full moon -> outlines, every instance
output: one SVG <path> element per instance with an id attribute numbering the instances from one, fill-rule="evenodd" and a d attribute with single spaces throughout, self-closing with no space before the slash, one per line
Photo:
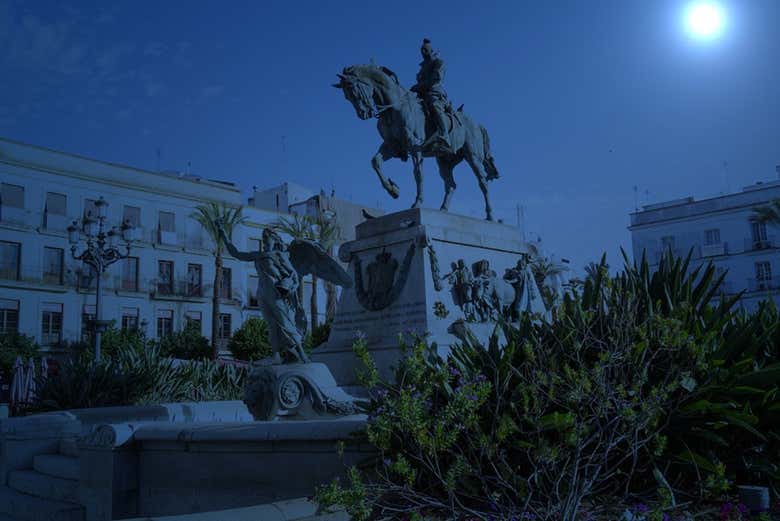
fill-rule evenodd
<path id="1" fill-rule="evenodd" d="M 700 39 L 712 39 L 718 37 L 722 33 L 725 23 L 725 13 L 721 6 L 714 2 L 701 1 L 695 2 L 689 6 L 686 12 L 685 19 L 686 27 L 689 34 L 694 37 Z"/>

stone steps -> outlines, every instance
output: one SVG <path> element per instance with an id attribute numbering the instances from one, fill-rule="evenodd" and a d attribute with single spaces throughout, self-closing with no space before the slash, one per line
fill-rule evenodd
<path id="1" fill-rule="evenodd" d="M 79 453 L 77 443 L 75 438 L 64 438 L 60 441 L 59 448 L 59 452 L 61 455 L 73 457 L 78 457 Z"/>
<path id="2" fill-rule="evenodd" d="M 4 515 L 13 521 L 85 521 L 85 512 L 82 506 L 72 503 L 45 499 L 25 494 L 6 486 L 0 486 L 0 515 Z"/>
<path id="3" fill-rule="evenodd" d="M 80 478 L 79 473 L 79 462 L 77 458 L 69 456 L 42 454 L 34 457 L 33 469 L 42 474 L 72 480 L 77 480 Z"/>
<path id="4" fill-rule="evenodd" d="M 77 480 L 65 479 L 44 474 L 31 470 L 22 470 L 18 471 L 13 471 L 8 474 L 8 486 L 16 491 L 43 499 L 48 500 L 63 501 L 73 503 L 78 502 L 78 489 L 79 483 Z"/>

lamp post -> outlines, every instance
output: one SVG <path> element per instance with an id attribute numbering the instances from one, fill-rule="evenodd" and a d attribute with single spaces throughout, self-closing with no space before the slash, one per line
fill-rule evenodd
<path id="1" fill-rule="evenodd" d="M 114 226 L 109 230 L 105 231 L 106 212 L 109 203 L 102 196 L 94 203 L 97 215 L 93 216 L 91 211 L 83 218 L 81 227 L 76 220 L 67 228 L 72 257 L 83 262 L 92 267 L 97 275 L 95 306 L 95 319 L 93 325 L 93 342 L 96 362 L 101 360 L 101 334 L 107 327 L 109 321 L 103 321 L 100 302 L 101 294 L 101 278 L 107 267 L 116 262 L 129 256 L 132 239 L 132 226 L 126 222 L 118 227 Z M 118 238 L 122 239 L 125 250 L 123 254 L 115 243 Z M 77 250 L 83 234 L 85 246 L 82 252 L 77 254 Z"/>

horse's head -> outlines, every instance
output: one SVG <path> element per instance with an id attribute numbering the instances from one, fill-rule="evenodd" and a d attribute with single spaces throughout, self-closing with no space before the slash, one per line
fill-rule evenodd
<path id="1" fill-rule="evenodd" d="M 357 70 L 353 67 L 349 67 L 344 69 L 342 74 L 338 74 L 340 82 L 332 85 L 336 88 L 341 89 L 345 97 L 354 107 L 358 117 L 363 120 L 371 119 L 375 114 L 375 108 L 373 100 L 374 88 L 370 80 L 361 76 Z"/>

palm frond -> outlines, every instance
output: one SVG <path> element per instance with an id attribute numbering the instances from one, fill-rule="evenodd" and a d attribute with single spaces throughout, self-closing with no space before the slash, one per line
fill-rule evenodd
<path id="1" fill-rule="evenodd" d="M 753 212 L 753 217 L 759 222 L 772 224 L 780 226 L 780 199 L 773 201 L 765 206 L 755 208 Z"/>

